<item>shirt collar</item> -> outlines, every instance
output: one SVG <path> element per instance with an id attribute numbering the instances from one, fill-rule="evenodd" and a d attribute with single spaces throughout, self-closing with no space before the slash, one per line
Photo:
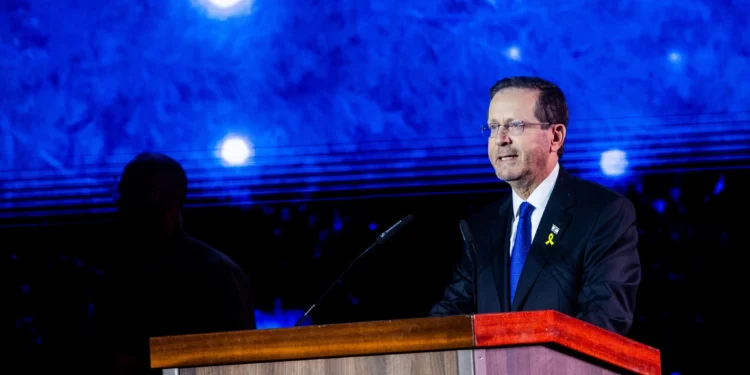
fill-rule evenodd
<path id="1" fill-rule="evenodd" d="M 559 173 L 559 164 L 558 162 L 553 170 L 532 193 L 526 201 L 536 208 L 534 211 L 538 211 L 543 210 L 548 202 L 557 180 Z M 520 206 L 524 201 L 521 197 L 517 195 L 515 191 L 512 191 L 512 198 L 514 217 L 515 219 L 518 215 Z"/>

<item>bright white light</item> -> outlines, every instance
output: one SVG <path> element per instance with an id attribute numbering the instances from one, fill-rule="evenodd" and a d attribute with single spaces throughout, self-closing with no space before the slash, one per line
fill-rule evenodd
<path id="1" fill-rule="evenodd" d="M 520 60 L 520 49 L 517 47 L 513 46 L 507 50 L 507 57 L 513 60 Z"/>
<path id="2" fill-rule="evenodd" d="M 243 0 L 209 0 L 210 2 L 218 7 L 223 8 L 229 8 L 236 5 L 237 4 Z"/>
<path id="3" fill-rule="evenodd" d="M 246 163 L 251 156 L 252 150 L 246 141 L 237 137 L 229 137 L 222 143 L 221 150 L 221 158 L 229 165 L 241 165 Z"/>
<path id="4" fill-rule="evenodd" d="M 602 170 L 605 175 L 611 176 L 615 176 L 622 175 L 625 171 L 627 167 L 628 163 L 626 153 L 620 150 L 609 150 L 601 154 L 601 158 L 600 165 Z"/>
<path id="5" fill-rule="evenodd" d="M 673 63 L 677 63 L 681 61 L 681 57 L 682 58 L 680 54 L 676 52 L 671 52 L 668 56 L 669 60 Z"/>
<path id="6" fill-rule="evenodd" d="M 241 16 L 251 14 L 254 3 L 254 0 L 191 0 L 195 6 L 199 7 L 204 9 L 210 17 L 223 20 L 232 17 Z"/>

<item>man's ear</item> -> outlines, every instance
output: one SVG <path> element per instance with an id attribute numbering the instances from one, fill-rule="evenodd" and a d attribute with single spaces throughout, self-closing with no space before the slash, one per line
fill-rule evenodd
<path id="1" fill-rule="evenodd" d="M 552 135 L 550 150 L 553 153 L 557 153 L 559 149 L 563 147 L 566 135 L 566 127 L 562 124 L 554 124 L 550 127 Z"/>

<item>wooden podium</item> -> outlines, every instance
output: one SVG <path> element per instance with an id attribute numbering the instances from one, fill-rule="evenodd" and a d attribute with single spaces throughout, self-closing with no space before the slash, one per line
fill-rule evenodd
<path id="1" fill-rule="evenodd" d="M 554 311 L 538 311 L 382 321 L 192 335 L 157 337 L 150 339 L 151 368 L 163 369 L 164 374 L 179 375 L 334 374 L 380 375 L 425 374 L 487 375 L 492 374 L 661 374 L 660 354 L 658 350 Z"/>

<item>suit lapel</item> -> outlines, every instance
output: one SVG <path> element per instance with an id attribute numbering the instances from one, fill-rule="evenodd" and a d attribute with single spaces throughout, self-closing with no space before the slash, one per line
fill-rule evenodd
<path id="1" fill-rule="evenodd" d="M 509 266 L 509 241 L 511 230 L 513 212 L 512 207 L 512 199 L 507 199 L 505 203 L 501 205 L 498 211 L 497 221 L 492 224 L 492 237 L 490 246 L 493 251 L 493 268 L 492 266 L 493 274 L 502 312 L 506 312 L 510 311 L 509 294 L 509 283 L 507 270 Z"/>
<path id="2" fill-rule="evenodd" d="M 565 171 L 560 170 L 558 178 L 532 242 L 528 257 L 525 262 L 518 284 L 515 297 L 510 311 L 518 311 L 523 305 L 531 288 L 542 270 L 556 250 L 555 246 L 563 236 L 572 218 L 566 210 L 575 203 L 575 193 L 570 187 L 570 177 Z M 506 259 L 509 252 L 506 250 Z"/>

